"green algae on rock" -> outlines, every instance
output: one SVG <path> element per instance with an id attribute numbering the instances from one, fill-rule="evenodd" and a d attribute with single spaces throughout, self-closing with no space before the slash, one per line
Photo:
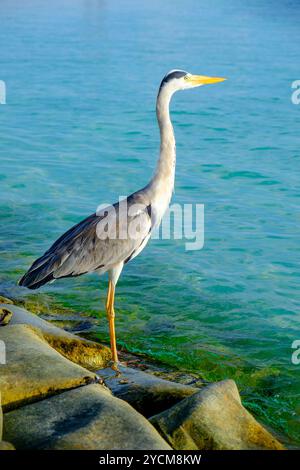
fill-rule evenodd
<path id="1" fill-rule="evenodd" d="M 0 303 L 10 304 L 10 305 L 14 304 L 13 300 L 10 299 L 1 295 L 0 296 Z"/>
<path id="2" fill-rule="evenodd" d="M 85 339 L 79 337 L 60 328 L 55 326 L 30 312 L 20 307 L 3 304 L 0 304 L 0 308 L 9 309 L 13 314 L 10 323 L 11 325 L 24 324 L 39 328 L 36 333 L 41 335 L 50 345 L 68 359 L 88 369 L 93 370 L 99 369 L 107 366 L 111 358 L 111 351 L 107 346 Z"/>

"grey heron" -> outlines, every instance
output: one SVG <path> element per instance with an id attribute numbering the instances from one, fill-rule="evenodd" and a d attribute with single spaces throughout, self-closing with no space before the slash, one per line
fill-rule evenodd
<path id="1" fill-rule="evenodd" d="M 114 299 L 116 285 L 125 264 L 136 257 L 143 249 L 149 240 L 152 230 L 160 224 L 162 218 L 170 203 L 174 185 L 176 153 L 174 132 L 170 117 L 169 105 L 172 95 L 177 91 L 214 83 L 221 82 L 224 78 L 196 75 L 180 70 L 173 70 L 166 74 L 160 85 L 156 105 L 157 119 L 160 131 L 160 153 L 155 172 L 147 185 L 126 198 L 126 204 L 119 202 L 98 211 L 71 228 L 58 239 L 42 256 L 35 261 L 26 273 L 19 281 L 19 285 L 32 289 L 36 289 L 59 278 L 72 277 L 92 272 L 101 274 L 108 272 L 109 280 L 106 304 L 106 310 L 108 318 L 112 359 L 112 368 L 118 372 L 118 356 L 116 344 Z M 135 230 L 130 230 L 131 226 L 135 226 Z"/>

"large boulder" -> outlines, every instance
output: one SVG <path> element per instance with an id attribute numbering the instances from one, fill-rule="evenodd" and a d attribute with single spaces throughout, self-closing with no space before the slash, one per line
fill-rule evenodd
<path id="1" fill-rule="evenodd" d="M 170 445 L 177 450 L 250 450 L 265 450 L 269 449 L 282 450 L 283 446 L 266 430 L 262 427 L 242 405 L 238 390 L 234 381 L 230 380 L 225 380 L 207 386 L 195 394 L 183 400 L 169 409 L 151 418 L 150 421 Z"/>
<path id="2" fill-rule="evenodd" d="M 97 374 L 105 380 L 105 384 L 108 386 L 115 396 L 128 402 L 138 411 L 142 414 L 147 417 L 151 416 L 169 408 L 183 399 L 197 392 L 197 388 L 192 387 L 161 379 L 151 374 L 147 373 L 128 367 L 120 366 L 121 375 L 117 376 L 111 369 L 105 369 L 97 371 Z"/>
<path id="3" fill-rule="evenodd" d="M 10 318 L 10 325 L 25 324 L 37 327 L 44 339 L 55 349 L 67 358 L 76 363 L 91 370 L 94 370 L 106 367 L 111 359 L 111 352 L 109 347 L 79 337 L 62 329 L 55 326 L 39 317 L 20 307 L 8 304 L 0 304 L 0 317 L 1 315 L 1 309 L 12 312 L 12 318 Z"/>
<path id="4" fill-rule="evenodd" d="M 51 449 L 64 450 L 112 450 L 116 449 L 129 450 L 141 449 L 146 450 L 166 450 L 170 449 L 169 445 L 165 442 L 152 425 L 141 415 L 125 402 L 114 397 L 100 385 L 94 384 L 69 391 L 5 414 L 4 429 L 4 437 L 15 445 L 17 449 L 40 449 L 47 450 Z"/>
<path id="5" fill-rule="evenodd" d="M 2 404 L 4 410 L 13 409 L 27 402 L 43 398 L 61 391 L 96 381 L 95 374 L 70 361 L 61 355 L 46 342 L 38 329 L 25 325 L 9 325 L 0 328 L 0 340 L 5 344 L 6 354 L 6 364 L 1 364 L 0 385 L 0 391 L 2 395 Z"/>

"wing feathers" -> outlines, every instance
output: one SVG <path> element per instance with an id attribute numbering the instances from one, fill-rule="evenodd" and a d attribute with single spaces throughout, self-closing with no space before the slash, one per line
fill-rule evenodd
<path id="1" fill-rule="evenodd" d="M 128 212 L 122 217 L 119 203 L 111 206 L 100 213 L 91 215 L 70 229 L 64 234 L 39 258 L 34 262 L 28 271 L 19 282 L 19 285 L 35 289 L 53 280 L 64 277 L 76 276 L 97 270 L 100 266 L 102 271 L 107 270 L 114 265 L 132 257 L 151 230 L 151 213 L 149 204 L 144 204 L 144 210 L 140 208 L 135 212 L 133 204 L 141 204 L 141 199 L 137 193 L 128 198 Z M 131 222 L 140 229 L 138 235 L 135 239 L 129 235 L 125 238 L 118 238 L 118 234 L 122 232 L 124 219 L 127 223 L 126 230 Z M 115 223 L 117 230 L 116 237 L 104 238 L 105 224 L 98 224 L 104 220 L 109 224 Z M 113 206 L 114 212 L 110 210 Z"/>

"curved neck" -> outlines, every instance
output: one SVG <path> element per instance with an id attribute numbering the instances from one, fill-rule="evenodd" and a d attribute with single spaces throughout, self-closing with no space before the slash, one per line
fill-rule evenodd
<path id="1" fill-rule="evenodd" d="M 161 141 L 160 146 L 160 154 L 155 172 L 151 182 L 155 187 L 156 190 L 160 192 L 160 189 L 164 190 L 166 193 L 170 192 L 169 199 L 173 191 L 175 174 L 176 153 L 175 138 L 173 128 L 170 117 L 169 108 L 171 98 L 173 93 L 166 86 L 160 89 L 157 99 L 156 111 L 160 132 Z"/>

